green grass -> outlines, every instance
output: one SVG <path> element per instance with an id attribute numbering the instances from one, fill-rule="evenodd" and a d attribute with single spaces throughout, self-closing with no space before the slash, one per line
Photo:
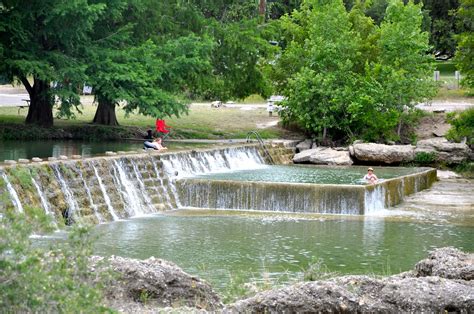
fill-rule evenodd
<path id="1" fill-rule="evenodd" d="M 243 110 L 240 108 L 230 108 L 226 107 L 217 109 L 207 105 L 192 105 L 188 113 L 190 114 L 166 119 L 167 124 L 173 128 L 172 137 L 179 138 L 221 139 L 240 138 L 245 138 L 249 131 L 257 130 L 263 138 L 276 138 L 285 137 L 289 133 L 278 126 L 268 126 L 268 124 L 275 121 L 277 117 L 269 118 L 265 107 L 255 108 L 252 110 Z M 82 113 L 76 113 L 76 119 L 55 119 L 54 124 L 56 128 L 75 128 L 85 126 L 90 127 L 90 123 L 93 119 L 97 106 L 88 104 L 81 109 Z M 138 128 L 144 131 L 149 128 L 154 129 L 155 118 L 134 114 L 126 116 L 124 111 L 119 108 L 116 111 L 118 121 L 121 126 Z M 19 115 L 17 107 L 0 107 L 0 124 L 19 124 L 23 125 L 28 110 L 22 110 Z M 265 129 L 260 127 L 266 125 Z"/>

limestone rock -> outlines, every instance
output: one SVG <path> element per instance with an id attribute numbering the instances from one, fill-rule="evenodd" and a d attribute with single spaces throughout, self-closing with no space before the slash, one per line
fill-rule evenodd
<path id="1" fill-rule="evenodd" d="M 117 155 L 117 153 L 112 151 L 106 151 L 105 154 L 107 156 L 113 156 Z"/>
<path id="2" fill-rule="evenodd" d="M 310 156 L 318 150 L 316 149 L 309 149 L 311 150 L 306 150 L 302 152 L 295 154 L 295 156 L 293 158 L 293 162 L 296 163 L 300 163 L 309 162 Z"/>
<path id="3" fill-rule="evenodd" d="M 5 164 L 14 165 L 18 163 L 14 160 L 4 160 L 4 161 Z"/>
<path id="4" fill-rule="evenodd" d="M 433 138 L 418 141 L 416 146 L 415 153 L 436 153 L 438 161 L 445 162 L 451 164 L 461 163 L 469 158 L 470 148 L 464 143 L 450 143 L 447 139 L 443 137 Z"/>
<path id="5" fill-rule="evenodd" d="M 299 153 L 300 152 L 311 149 L 312 147 L 312 143 L 313 143 L 311 139 L 307 139 L 296 145 L 296 148 Z"/>
<path id="6" fill-rule="evenodd" d="M 30 160 L 28 159 L 18 159 L 18 163 L 22 164 L 26 164 L 30 163 Z"/>
<path id="7" fill-rule="evenodd" d="M 283 140 L 279 139 L 277 140 L 273 140 L 271 141 L 271 145 L 282 145 L 283 147 L 292 148 L 293 148 L 297 146 L 297 144 L 301 142 L 300 140 Z"/>
<path id="8" fill-rule="evenodd" d="M 365 161 L 379 163 L 384 163 L 388 164 L 413 161 L 415 155 L 414 151 L 415 147 L 411 145 L 389 145 L 370 143 L 363 143 L 359 144 L 353 144 L 355 158 L 361 161 Z"/>
<path id="9" fill-rule="evenodd" d="M 60 160 L 67 160 L 68 158 L 68 157 L 64 155 L 61 155 L 57 158 Z"/>
<path id="10" fill-rule="evenodd" d="M 446 280 L 440 277 L 380 279 L 376 279 L 365 276 L 347 276 L 326 281 L 302 283 L 276 290 L 260 293 L 251 298 L 239 301 L 227 307 L 224 311 L 243 313 L 375 313 L 423 312 L 437 313 L 448 311 L 468 312 L 474 305 L 474 286 L 466 282 L 459 282 L 452 280 Z"/>
<path id="11" fill-rule="evenodd" d="M 474 278 L 474 253 L 465 253 L 455 248 L 447 247 L 431 252 L 427 259 L 422 260 L 416 264 L 414 274 L 416 276 L 438 276 L 444 278 L 452 279 L 473 280 Z"/>
<path id="12" fill-rule="evenodd" d="M 223 306 L 218 296 L 207 283 L 196 277 L 189 275 L 173 263 L 151 257 L 145 260 L 140 260 L 115 256 L 105 259 L 103 257 L 93 256 L 90 261 L 90 270 L 100 272 L 111 269 L 119 275 L 113 276 L 110 283 L 105 286 L 105 294 L 108 304 L 115 309 L 126 308 L 138 308 L 145 299 L 148 307 L 186 306 L 199 309 L 214 310 Z"/>
<path id="13" fill-rule="evenodd" d="M 433 313 L 450 312 L 469 313 L 474 307 L 474 286 L 471 281 L 473 272 L 473 254 L 466 254 L 452 248 L 444 248 L 432 252 L 427 260 L 421 261 L 414 271 L 379 279 L 367 276 L 345 276 L 329 280 L 294 284 L 283 288 L 260 293 L 253 297 L 235 302 L 225 308 L 223 312 L 242 313 L 303 313 L 340 313 L 344 312 L 371 313 L 379 313 L 420 312 Z"/>
<path id="14" fill-rule="evenodd" d="M 314 164 L 335 165 L 352 165 L 353 163 L 348 151 L 344 150 L 339 151 L 331 148 L 325 147 L 317 147 L 317 148 L 306 150 L 300 153 L 296 154 L 293 158 L 293 163 L 305 163 L 309 162 Z"/>
<path id="15" fill-rule="evenodd" d="M 58 159 L 55 157 L 48 157 L 47 160 L 50 161 L 55 161 Z"/>
<path id="16" fill-rule="evenodd" d="M 309 157 L 309 162 L 314 164 L 337 165 L 352 165 L 353 162 L 349 155 L 349 151 L 339 151 L 331 148 L 323 147 L 319 147 L 314 149 L 314 153 Z"/>
<path id="17" fill-rule="evenodd" d="M 82 155 L 72 155 L 71 158 L 74 159 L 82 159 Z"/>
<path id="18" fill-rule="evenodd" d="M 33 157 L 32 160 L 34 162 L 42 162 L 43 160 L 41 158 L 37 157 Z"/>

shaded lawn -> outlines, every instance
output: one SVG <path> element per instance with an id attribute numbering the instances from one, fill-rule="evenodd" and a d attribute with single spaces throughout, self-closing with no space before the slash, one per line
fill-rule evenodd
<path id="1" fill-rule="evenodd" d="M 266 108 L 256 108 L 253 110 L 243 110 L 239 108 L 222 108 L 216 109 L 206 105 L 192 105 L 188 115 L 185 114 L 180 117 L 166 118 L 166 123 L 172 127 L 173 131 L 172 137 L 213 139 L 218 138 L 244 138 L 249 131 L 257 130 L 264 138 L 275 138 L 284 137 L 286 133 L 283 129 L 274 126 L 263 129 L 258 127 L 278 120 L 278 117 L 269 117 Z M 154 129 L 155 118 L 132 114 L 126 116 L 124 111 L 119 108 L 116 111 L 118 121 L 121 126 L 126 126 L 137 127 L 144 130 L 150 128 Z M 55 119 L 54 124 L 57 127 L 61 127 L 87 125 L 92 121 L 97 107 L 93 105 L 86 105 L 81 109 L 82 113 L 76 113 L 76 119 Z M 22 109 L 19 115 L 17 107 L 0 107 L 0 123 L 16 123 L 23 124 L 27 113 L 27 109 Z"/>

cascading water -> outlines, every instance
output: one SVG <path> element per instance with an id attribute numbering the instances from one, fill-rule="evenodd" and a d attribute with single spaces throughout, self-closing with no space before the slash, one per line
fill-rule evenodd
<path id="1" fill-rule="evenodd" d="M 245 147 L 243 148 L 231 148 L 220 150 L 200 152 L 184 153 L 169 155 L 162 159 L 165 170 L 170 174 L 174 174 L 177 170 L 179 178 L 192 176 L 197 174 L 221 172 L 248 169 L 258 169 L 266 166 L 256 147 Z"/>
<path id="2" fill-rule="evenodd" d="M 119 218 L 116 213 L 111 203 L 111 201 L 106 191 L 105 187 L 99 174 L 98 173 L 97 168 L 93 165 L 95 164 L 91 163 L 94 173 L 98 181 L 99 186 L 103 196 L 105 202 L 107 206 L 108 210 L 112 217 L 114 221 L 119 220 Z"/>
<path id="3" fill-rule="evenodd" d="M 15 207 L 19 212 L 23 213 L 24 211 L 23 207 L 17 193 L 16 192 L 8 178 L 5 174 L 6 173 L 1 173 L 2 177 L 6 184 L 7 189 L 12 198 L 12 201 Z"/>
<path id="4" fill-rule="evenodd" d="M 255 146 L 205 151 L 154 155 L 146 154 L 100 158 L 92 158 L 88 160 L 66 161 L 14 166 L 28 171 L 33 183 L 30 187 L 21 185 L 20 180 L 9 180 L 9 168 L 1 172 L 9 196 L 15 209 L 19 212 L 23 211 L 22 203 L 41 208 L 47 213 L 57 218 L 64 217 L 67 223 L 80 222 L 99 223 L 152 213 L 167 209 L 179 208 L 181 204 L 178 191 L 175 184 L 182 176 L 247 168 L 266 167 Z"/>
<path id="5" fill-rule="evenodd" d="M 45 211 L 45 213 L 49 215 L 53 215 L 53 214 L 50 209 L 47 201 L 45 196 L 37 182 L 34 178 L 32 178 L 32 182 L 36 189 L 40 198 L 42 206 Z"/>
<path id="6" fill-rule="evenodd" d="M 96 217 L 99 223 L 105 222 L 102 216 L 99 212 L 98 207 L 95 203 L 92 196 L 90 189 L 86 181 L 83 176 L 82 172 L 80 172 L 80 178 L 83 183 L 84 187 L 84 188 L 88 197 L 88 199 Z"/>
<path id="7" fill-rule="evenodd" d="M 117 186 L 119 187 L 123 197 L 125 198 L 126 204 L 126 209 L 130 216 L 134 216 L 141 215 L 145 213 L 142 202 L 141 196 L 136 187 L 128 178 L 122 165 L 119 161 L 115 160 L 113 162 L 115 175 L 116 181 Z"/>
<path id="8" fill-rule="evenodd" d="M 72 218 L 74 213 L 77 211 L 78 207 L 78 203 L 73 194 L 69 186 L 64 179 L 59 169 L 59 165 L 53 165 L 53 169 L 56 175 L 56 177 L 60 185 L 65 197 L 68 207 L 66 211 L 65 212 L 65 217 L 68 223 L 71 223 Z"/>
<path id="9" fill-rule="evenodd" d="M 168 209 L 187 207 L 230 209 L 251 209 L 258 210 L 344 214 L 368 214 L 398 204 L 404 196 L 429 187 L 436 177 L 436 170 L 424 170 L 414 175 L 406 175 L 371 186 L 340 184 L 326 184 L 275 182 L 269 182 L 274 176 L 274 167 L 265 164 L 256 147 L 249 146 L 215 150 L 160 154 L 145 154 L 96 158 L 74 161 L 70 160 L 39 164 L 19 165 L 15 167 L 29 170 L 34 185 L 22 185 L 20 176 L 17 180 L 9 180 L 8 175 L 24 175 L 24 170 L 17 172 L 10 171 L 8 167 L 0 172 L 13 205 L 17 211 L 24 211 L 21 203 L 44 208 L 45 212 L 51 212 L 54 217 L 63 217 L 69 222 L 86 222 L 97 223 L 153 213 Z M 243 169 L 253 169 L 249 172 L 267 171 L 271 173 L 266 182 L 238 181 L 215 179 L 199 176 L 203 174 L 239 175 Z"/>

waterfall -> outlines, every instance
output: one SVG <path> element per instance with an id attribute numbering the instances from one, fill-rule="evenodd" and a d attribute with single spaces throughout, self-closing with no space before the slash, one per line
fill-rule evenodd
<path id="1" fill-rule="evenodd" d="M 26 174 L 31 176 L 30 186 L 23 186 L 21 180 L 9 181 L 8 174 L 0 165 L 0 174 L 6 183 L 4 189 L 18 212 L 23 212 L 22 203 L 34 207 L 42 208 L 49 215 L 58 219 L 65 217 L 67 224 L 76 222 L 99 223 L 152 213 L 168 209 L 180 208 L 182 203 L 177 183 L 183 177 L 209 173 L 266 167 L 256 147 L 239 147 L 213 150 L 172 153 L 155 155 L 143 154 L 92 158 L 88 160 L 78 160 L 58 161 L 36 164 L 16 165 L 17 169 L 27 168 Z"/>
<path id="2" fill-rule="evenodd" d="M 372 190 L 366 189 L 365 192 L 365 214 L 373 214 L 379 211 L 381 211 L 385 209 L 385 189 L 383 185 L 375 185 Z"/>
<path id="3" fill-rule="evenodd" d="M 56 221 L 53 219 L 55 218 L 54 214 L 51 210 L 47 200 L 39 185 L 36 180 L 32 177 L 32 182 L 36 189 L 40 198 L 41 203 L 43 208 L 45 211 L 46 215 L 47 215 L 52 218 L 52 225 L 56 228 L 54 229 L 58 229 L 58 227 Z"/>
<path id="4" fill-rule="evenodd" d="M 6 184 L 8 192 L 9 192 L 12 198 L 12 202 L 14 206 L 19 212 L 23 213 L 24 211 L 23 207 L 17 193 L 16 192 L 9 180 L 6 174 L 2 172 L 2 177 L 4 180 Z"/>
<path id="5" fill-rule="evenodd" d="M 53 165 L 52 167 L 56 175 L 56 177 L 59 182 L 62 191 L 63 191 L 68 207 L 65 213 L 65 219 L 66 217 L 68 223 L 72 222 L 73 216 L 74 214 L 77 210 L 79 206 L 71 190 L 61 174 L 60 170 L 58 165 Z"/>
<path id="6" fill-rule="evenodd" d="M 119 220 L 119 218 L 116 213 L 111 203 L 111 201 L 106 191 L 105 187 L 99 174 L 98 173 L 97 168 L 93 165 L 95 164 L 91 163 L 96 179 L 97 178 L 99 185 L 101 191 L 105 202 L 109 212 L 111 215 L 114 221 Z"/>
<path id="7" fill-rule="evenodd" d="M 166 171 L 170 174 L 174 174 L 177 170 L 179 178 L 192 176 L 198 174 L 220 172 L 250 169 L 257 169 L 266 166 L 256 147 L 243 147 L 241 148 L 232 148 L 220 150 L 176 154 L 163 156 L 162 160 Z"/>
<path id="8" fill-rule="evenodd" d="M 100 213 L 99 212 L 98 207 L 95 203 L 92 196 L 91 191 L 86 181 L 83 176 L 82 172 L 80 172 L 80 177 L 83 183 L 86 193 L 88 197 L 89 202 L 99 223 L 105 222 L 104 221 L 104 220 Z"/>
<path id="9" fill-rule="evenodd" d="M 168 189 L 164 183 L 159 173 L 158 166 L 157 168 L 156 162 L 153 161 L 152 163 L 154 171 L 157 176 L 157 180 L 159 181 L 159 184 L 162 188 L 164 197 L 166 201 L 166 205 L 170 208 L 172 207 L 172 204 L 170 195 L 168 191 Z M 174 196 L 176 200 L 178 208 L 179 207 L 180 207 L 179 201 L 177 199 L 177 195 L 175 187 L 174 189 Z M 170 182 L 173 186 L 174 188 L 174 182 Z M 171 190 L 173 190 L 172 187 Z"/>
<path id="10" fill-rule="evenodd" d="M 48 203 L 44 194 L 41 189 L 36 180 L 32 177 L 32 182 L 36 189 L 40 198 L 40 200 L 44 210 L 47 215 L 53 215 L 53 214 L 50 209 Z"/>
<path id="11" fill-rule="evenodd" d="M 0 192 L 7 192 L 15 209 L 19 212 L 23 212 L 22 204 L 42 208 L 56 218 L 65 217 L 69 222 L 86 222 L 99 223 L 111 220 L 118 220 L 140 215 L 159 212 L 167 209 L 192 207 L 215 209 L 238 209 L 340 214 L 371 214 L 398 204 L 407 195 L 429 187 L 436 179 L 436 170 L 429 169 L 413 174 L 382 181 L 374 185 L 354 186 L 348 185 L 265 182 L 211 180 L 195 177 L 203 174 L 263 168 L 267 167 L 257 148 L 253 146 L 199 151 L 159 154 L 133 154 L 121 156 L 98 157 L 87 160 L 73 160 L 21 165 L 15 166 L 20 176 L 30 175 L 32 184 L 23 186 L 22 180 L 9 180 L 9 166 L 0 167 L 0 174 L 6 184 L 0 187 Z"/>
<path id="12" fill-rule="evenodd" d="M 139 185 L 140 190 L 139 188 L 140 195 L 144 197 L 143 198 L 145 203 L 148 208 L 148 212 L 152 212 L 154 211 L 152 202 L 146 190 L 144 182 L 141 174 L 136 163 L 135 163 L 132 158 L 130 161 Z"/>

